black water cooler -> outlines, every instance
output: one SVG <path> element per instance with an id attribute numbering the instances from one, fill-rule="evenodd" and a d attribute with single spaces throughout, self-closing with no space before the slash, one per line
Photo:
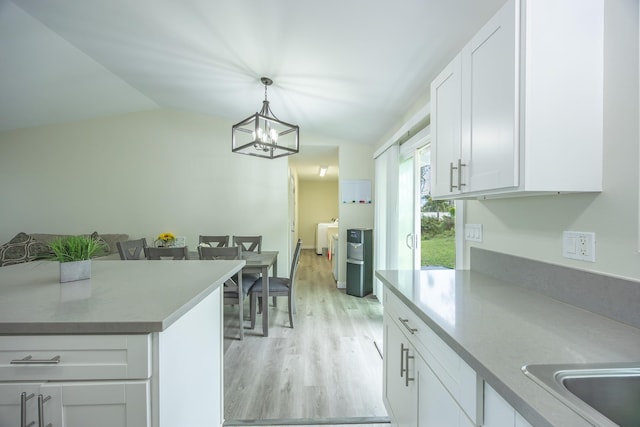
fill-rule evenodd
<path id="1" fill-rule="evenodd" d="M 373 237 L 371 229 L 347 229 L 347 258 L 346 293 L 353 296 L 362 297 L 373 292 Z"/>

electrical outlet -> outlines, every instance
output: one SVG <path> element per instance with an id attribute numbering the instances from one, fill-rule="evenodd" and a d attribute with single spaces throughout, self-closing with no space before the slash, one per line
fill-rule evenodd
<path id="1" fill-rule="evenodd" d="M 595 262 L 595 233 L 591 232 L 585 232 L 565 231 L 563 234 L 563 256 L 567 258 L 591 262 Z"/>

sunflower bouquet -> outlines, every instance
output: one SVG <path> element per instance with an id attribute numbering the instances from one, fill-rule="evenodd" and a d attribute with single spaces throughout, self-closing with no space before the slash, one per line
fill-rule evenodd
<path id="1" fill-rule="evenodd" d="M 156 248 L 157 247 L 168 247 L 174 244 L 176 238 L 174 234 L 169 232 L 167 232 L 159 234 L 155 241 Z"/>

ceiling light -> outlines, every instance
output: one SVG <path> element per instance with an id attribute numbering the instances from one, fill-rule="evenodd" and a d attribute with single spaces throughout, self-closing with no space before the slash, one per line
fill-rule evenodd
<path id="1" fill-rule="evenodd" d="M 299 127 L 279 120 L 270 109 L 267 97 L 267 89 L 273 82 L 270 78 L 262 77 L 261 81 L 265 87 L 265 97 L 261 111 L 232 126 L 232 152 L 272 159 L 298 153 L 299 149 Z"/>
<path id="2" fill-rule="evenodd" d="M 319 168 L 319 175 L 320 177 L 324 177 L 326 175 L 328 168 L 327 166 L 323 166 Z"/>

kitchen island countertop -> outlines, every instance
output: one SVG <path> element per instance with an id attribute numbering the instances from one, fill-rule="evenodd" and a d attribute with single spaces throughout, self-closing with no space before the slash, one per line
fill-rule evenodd
<path id="1" fill-rule="evenodd" d="M 457 353 L 510 404 L 534 426 L 590 426 L 585 420 L 522 373 L 521 366 L 528 364 L 612 362 L 640 362 L 640 329 L 601 316 L 475 271 L 463 270 L 423 270 L 409 271 L 385 270 L 376 272 L 377 277 Z"/>
<path id="2" fill-rule="evenodd" d="M 56 334 L 127 334 L 160 332 L 164 330 L 208 295 L 223 284 L 224 280 L 241 269 L 245 261 L 120 261 L 100 260 L 92 263 L 92 279 L 59 284 L 59 262 L 37 261 L 0 268 L 0 334 L 7 335 Z"/>

